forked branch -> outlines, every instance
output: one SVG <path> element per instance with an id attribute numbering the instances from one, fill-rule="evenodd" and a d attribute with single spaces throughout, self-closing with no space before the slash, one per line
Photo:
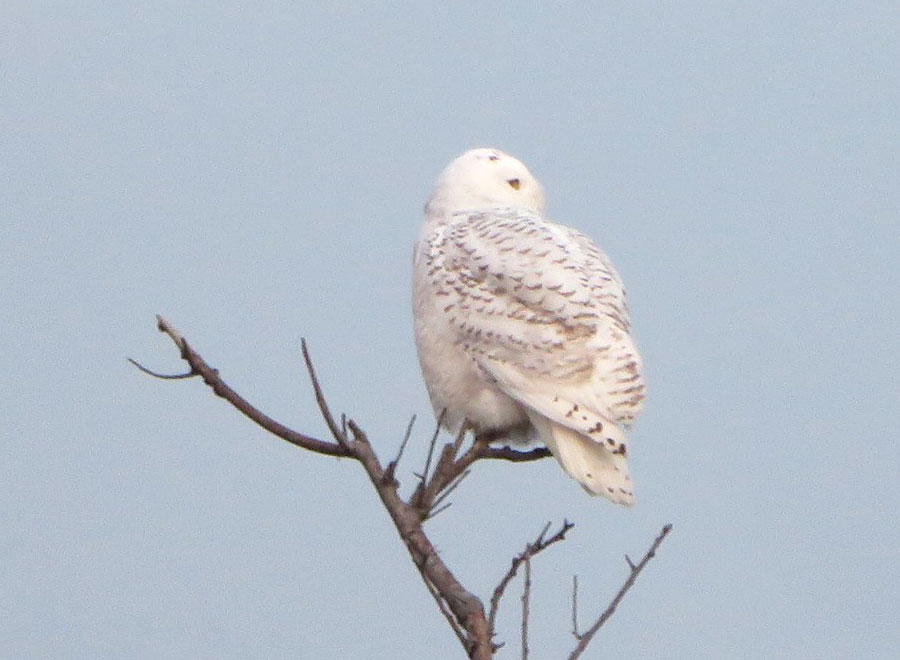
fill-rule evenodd
<path id="1" fill-rule="evenodd" d="M 491 631 L 495 632 L 495 622 L 500 602 L 508 585 L 516 575 L 521 564 L 527 561 L 550 546 L 565 539 L 566 534 L 575 526 L 565 519 L 560 529 L 552 536 L 547 539 L 546 535 L 552 523 L 548 522 L 534 541 L 526 545 L 524 550 L 512 559 L 510 567 L 495 589 L 490 600 L 490 607 L 488 619 L 488 624 Z"/>
<path id="2" fill-rule="evenodd" d="M 650 560 L 654 558 L 656 552 L 663 541 L 672 529 L 672 524 L 665 524 L 649 549 L 636 565 L 626 555 L 626 561 L 630 570 L 627 579 L 606 608 L 586 632 L 582 634 L 578 634 L 577 623 L 577 580 L 573 582 L 573 633 L 579 641 L 569 657 L 569 660 L 577 660 L 590 643 L 594 636 L 613 614 L 621 601 L 633 586 L 638 576 Z"/>
<path id="3" fill-rule="evenodd" d="M 426 586 L 469 657 L 478 660 L 489 660 L 497 646 L 492 643 L 497 608 L 506 588 L 524 561 L 528 567 L 531 558 L 550 545 L 562 540 L 573 525 L 566 520 L 554 535 L 548 538 L 549 523 L 537 538 L 516 557 L 492 595 L 490 615 L 486 616 L 481 600 L 463 587 L 443 561 L 424 531 L 423 522 L 448 506 L 447 498 L 465 477 L 475 460 L 490 459 L 518 462 L 538 460 L 551 455 L 545 447 L 524 451 L 490 444 L 503 438 L 485 435 L 476 436 L 469 447 L 463 451 L 466 428 L 462 429 L 453 441 L 444 445 L 432 470 L 431 463 L 438 435 L 435 431 L 427 463 L 416 489 L 406 502 L 400 497 L 396 469 L 412 431 L 412 420 L 407 428 L 395 459 L 383 468 L 365 433 L 354 421 L 342 414 L 338 425 L 328 405 L 313 365 L 306 342 L 302 341 L 302 354 L 320 412 L 334 440 L 328 441 L 295 431 L 278 422 L 255 407 L 225 383 L 218 371 L 209 365 L 171 324 L 157 315 L 157 327 L 173 341 L 189 368 L 188 373 L 171 375 L 156 372 L 129 358 L 130 362 L 143 372 L 156 378 L 180 379 L 198 376 L 219 396 L 261 427 L 295 446 L 320 454 L 354 459 L 361 464 L 394 524 Z M 611 615 L 671 528 L 667 525 L 642 561 L 632 566 L 629 578 L 597 622 L 582 636 L 571 658 L 577 658 L 596 632 Z M 530 575 L 523 596 L 523 648 L 527 647 L 527 624 Z"/>

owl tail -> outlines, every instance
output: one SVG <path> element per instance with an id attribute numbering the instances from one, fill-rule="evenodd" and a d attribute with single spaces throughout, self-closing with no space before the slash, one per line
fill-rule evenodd
<path id="1" fill-rule="evenodd" d="M 627 461 L 624 453 L 612 453 L 601 444 L 575 431 L 536 414 L 532 414 L 532 423 L 537 428 L 541 438 L 567 474 L 580 483 L 588 493 L 605 497 L 618 504 L 630 506 L 634 503 L 633 489 L 628 470 Z M 617 434 L 622 435 L 621 442 L 624 443 L 624 434 L 616 427 Z"/>

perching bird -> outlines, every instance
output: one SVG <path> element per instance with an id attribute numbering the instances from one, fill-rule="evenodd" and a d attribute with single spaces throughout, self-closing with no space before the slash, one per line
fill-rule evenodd
<path id="1" fill-rule="evenodd" d="M 433 407 L 445 426 L 455 432 L 465 421 L 478 432 L 501 433 L 512 442 L 537 439 L 545 443 L 565 471 L 589 492 L 625 505 L 633 504 L 633 491 L 626 460 L 628 448 L 624 432 L 640 411 L 644 397 L 641 359 L 632 340 L 623 284 L 606 255 L 585 235 L 545 219 L 543 189 L 522 162 L 494 148 L 470 149 L 449 164 L 437 180 L 425 207 L 425 219 L 414 254 L 413 308 L 418 356 Z"/>

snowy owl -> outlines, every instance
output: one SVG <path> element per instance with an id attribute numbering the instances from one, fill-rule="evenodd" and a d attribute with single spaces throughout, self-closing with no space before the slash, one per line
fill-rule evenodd
<path id="1" fill-rule="evenodd" d="M 565 471 L 588 491 L 624 505 L 633 504 L 633 491 L 626 460 L 628 447 L 624 433 L 642 407 L 644 388 L 641 359 L 632 340 L 622 281 L 604 253 L 585 235 L 545 219 L 542 186 L 519 160 L 497 149 L 478 148 L 460 155 L 440 174 L 426 204 L 424 223 L 414 252 L 413 307 L 418 356 L 433 407 L 448 430 L 457 430 L 465 421 L 477 431 L 503 435 L 508 441 L 537 440 L 545 443 Z"/>

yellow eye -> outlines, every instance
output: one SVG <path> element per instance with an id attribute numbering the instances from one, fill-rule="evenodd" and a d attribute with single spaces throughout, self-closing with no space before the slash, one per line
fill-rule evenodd
<path id="1" fill-rule="evenodd" d="M 513 189 L 518 190 L 519 190 L 520 186 L 520 181 L 518 178 L 515 178 L 507 180 L 507 182 Z"/>

